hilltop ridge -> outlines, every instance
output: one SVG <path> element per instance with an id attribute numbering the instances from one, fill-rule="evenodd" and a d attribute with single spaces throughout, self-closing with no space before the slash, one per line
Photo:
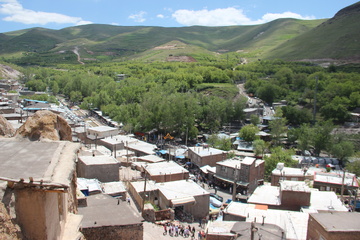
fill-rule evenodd
<path id="1" fill-rule="evenodd" d="M 79 63 L 79 60 L 73 51 L 77 48 L 82 62 L 91 61 L 108 61 L 134 59 L 138 56 L 142 59 L 150 59 L 143 54 L 154 48 L 175 41 L 179 41 L 193 48 L 192 52 L 185 52 L 192 57 L 203 54 L 237 52 L 243 57 L 250 59 L 269 59 L 280 58 L 286 60 L 319 59 L 327 58 L 350 61 L 359 59 L 360 53 L 358 23 L 360 19 L 360 1 L 339 11 L 333 18 L 316 20 L 278 19 L 264 24 L 245 26 L 206 27 L 198 26 L 171 28 L 150 26 L 117 26 L 101 24 L 94 24 L 71 27 L 58 30 L 42 28 L 32 28 L 0 34 L 0 56 L 11 57 L 17 59 L 15 63 L 22 65 L 28 62 L 36 64 Z M 166 61 L 166 55 L 174 53 L 164 54 L 162 58 L 155 59 L 159 61 Z M 178 51 L 178 55 L 185 54 Z"/>

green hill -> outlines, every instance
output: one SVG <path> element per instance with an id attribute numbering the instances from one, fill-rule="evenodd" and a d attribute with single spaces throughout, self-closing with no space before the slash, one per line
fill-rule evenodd
<path id="1" fill-rule="evenodd" d="M 18 64 L 29 62 L 31 56 L 31 61 L 37 59 L 35 64 L 42 62 L 51 63 L 52 59 L 56 63 L 69 61 L 74 62 L 73 50 L 77 49 L 82 59 L 89 61 L 98 60 L 102 61 L 130 59 L 138 58 L 147 61 L 164 61 L 170 55 L 188 55 L 195 57 L 204 54 L 224 53 L 229 52 L 238 52 L 243 58 L 256 59 L 261 58 L 304 59 L 336 58 L 338 59 L 353 58 L 360 55 L 358 23 L 360 19 L 360 2 L 339 11 L 332 19 L 313 20 L 279 19 L 265 24 L 248 26 L 208 27 L 197 26 L 173 28 L 137 26 L 132 27 L 95 24 L 72 27 L 56 30 L 41 28 L 34 28 L 0 34 L 0 55 L 4 57 L 11 56 L 19 59 Z M 172 40 L 183 47 L 175 49 L 157 48 L 156 47 L 171 44 Z M 26 52 L 31 54 L 18 54 Z"/>
<path id="2" fill-rule="evenodd" d="M 322 59 L 326 58 L 343 59 L 350 59 L 352 58 L 359 59 L 360 55 L 360 33 L 359 29 L 360 15 L 360 2 L 359 2 L 341 10 L 332 18 L 324 22 L 318 26 L 282 44 L 272 51 L 265 54 L 268 58 L 280 58 L 289 60 L 312 59 Z"/>

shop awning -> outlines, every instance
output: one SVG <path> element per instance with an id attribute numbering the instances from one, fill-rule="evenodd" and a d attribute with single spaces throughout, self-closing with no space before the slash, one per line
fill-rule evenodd
<path id="1" fill-rule="evenodd" d="M 190 197 L 177 198 L 172 200 L 171 201 L 173 207 L 179 206 L 187 204 L 194 203 L 196 202 L 194 197 L 190 196 Z"/>
<path id="2" fill-rule="evenodd" d="M 221 177 L 217 175 L 214 175 L 214 177 L 222 181 L 229 183 L 233 183 L 235 181 L 233 180 Z M 240 186 L 247 187 L 248 187 L 249 183 L 247 182 L 237 181 L 236 184 Z"/>

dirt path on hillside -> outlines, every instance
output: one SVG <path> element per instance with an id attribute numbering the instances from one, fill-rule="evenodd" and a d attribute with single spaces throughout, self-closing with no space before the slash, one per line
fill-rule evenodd
<path id="1" fill-rule="evenodd" d="M 73 51 L 75 55 L 76 53 L 77 57 L 77 61 L 81 64 L 85 64 L 85 63 L 81 61 L 81 58 L 78 50 L 79 50 L 77 46 L 76 46 Z"/>

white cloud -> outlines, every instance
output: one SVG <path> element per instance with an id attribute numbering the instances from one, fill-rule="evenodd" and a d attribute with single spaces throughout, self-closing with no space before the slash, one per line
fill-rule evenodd
<path id="1" fill-rule="evenodd" d="M 110 23 L 110 24 L 115 26 L 119 26 L 121 24 L 114 22 Z"/>
<path id="2" fill-rule="evenodd" d="M 43 12 L 39 11 L 35 11 L 28 9 L 24 9 L 22 5 L 16 0 L 0 0 L 0 14 L 9 15 L 3 18 L 4 21 L 15 22 L 26 24 L 36 24 L 45 25 L 49 23 L 70 24 L 80 25 L 93 23 L 89 21 L 86 21 L 79 17 L 73 17 L 57 13 Z"/>
<path id="3" fill-rule="evenodd" d="M 134 20 L 136 22 L 142 23 L 142 22 L 146 21 L 145 17 L 143 17 L 147 14 L 146 13 L 145 11 L 140 11 L 139 13 L 130 15 L 128 18 Z"/>
<path id="4" fill-rule="evenodd" d="M 192 10 L 186 10 L 184 9 L 175 11 L 172 16 L 177 22 L 183 25 L 190 26 L 196 25 L 205 26 L 219 26 L 242 25 L 249 25 L 260 24 L 264 23 L 280 18 L 286 18 L 309 19 L 316 19 L 312 16 L 308 16 L 304 17 L 298 14 L 290 12 L 278 13 L 268 13 L 264 15 L 261 19 L 256 20 L 252 20 L 245 15 L 242 9 L 238 9 L 233 7 L 228 8 L 209 10 L 205 9 L 196 11 Z"/>
<path id="5" fill-rule="evenodd" d="M 258 21 L 268 22 L 276 19 L 283 18 L 291 18 L 307 20 L 315 19 L 315 17 L 313 16 L 302 16 L 299 14 L 291 12 L 286 12 L 282 13 L 267 13 L 263 16 L 261 20 Z"/>
<path id="6" fill-rule="evenodd" d="M 163 19 L 164 18 L 166 17 L 162 14 L 159 14 L 155 17 Z"/>

